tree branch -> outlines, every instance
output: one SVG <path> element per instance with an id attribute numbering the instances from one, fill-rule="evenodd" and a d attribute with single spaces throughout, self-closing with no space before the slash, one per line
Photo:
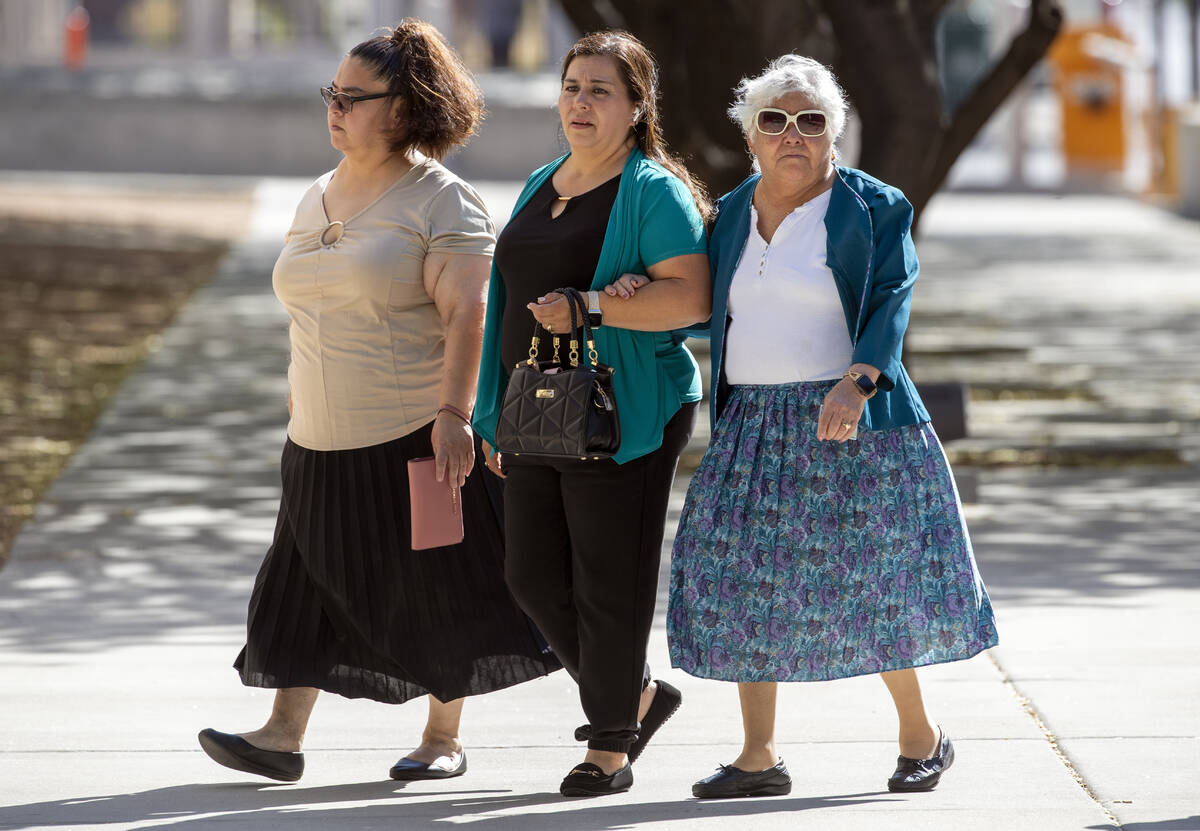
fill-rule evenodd
<path id="1" fill-rule="evenodd" d="M 922 194 L 912 194 L 914 205 L 923 205 L 941 186 L 954 163 L 1004 101 L 1029 72 L 1044 57 L 1063 24 L 1063 13 L 1059 0 L 1032 0 L 1029 20 L 1025 29 L 1014 38 L 1005 54 L 975 87 L 956 112 L 940 143 L 939 149 Z"/>
<path id="2" fill-rule="evenodd" d="M 861 120 L 859 167 L 910 194 L 921 191 L 933 158 L 931 137 L 941 134 L 944 116 L 932 45 L 924 40 L 910 5 L 902 0 L 819 0 L 837 41 L 839 53 L 835 69 Z"/>

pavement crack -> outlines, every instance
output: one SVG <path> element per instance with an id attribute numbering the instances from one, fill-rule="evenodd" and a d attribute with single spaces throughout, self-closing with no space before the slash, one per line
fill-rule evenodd
<path id="1" fill-rule="evenodd" d="M 986 654 L 1000 676 L 1002 682 L 1013 695 L 1021 708 L 1030 717 L 1049 745 L 1051 750 L 1067 770 L 1069 775 L 1115 827 L 1119 831 L 1124 831 L 1124 825 L 1097 795 L 1061 745 L 1055 733 L 1050 729 L 1042 715 L 1034 705 L 1031 698 L 1023 693 L 1012 680 L 1003 666 L 990 649 Z"/>

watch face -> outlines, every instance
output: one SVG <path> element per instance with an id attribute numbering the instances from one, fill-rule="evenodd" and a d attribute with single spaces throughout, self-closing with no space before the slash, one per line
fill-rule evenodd
<path id="1" fill-rule="evenodd" d="M 869 377 L 863 375 L 856 380 L 855 382 L 859 388 L 865 394 L 870 394 L 878 388 L 875 383 L 871 381 Z"/>

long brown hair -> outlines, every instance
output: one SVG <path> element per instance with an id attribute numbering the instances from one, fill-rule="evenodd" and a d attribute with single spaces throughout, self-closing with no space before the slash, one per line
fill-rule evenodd
<path id="1" fill-rule="evenodd" d="M 671 153 L 661 132 L 658 106 L 659 86 L 659 72 L 654 57 L 641 41 L 627 31 L 613 29 L 589 33 L 577 41 L 563 58 L 561 78 L 565 78 L 570 64 L 575 58 L 596 56 L 611 57 L 617 65 L 630 98 L 639 107 L 640 115 L 632 129 L 638 147 L 648 157 L 661 165 L 678 178 L 687 186 L 702 216 L 707 219 L 711 212 L 711 202 L 703 184 L 692 177 L 682 159 Z"/>
<path id="2" fill-rule="evenodd" d="M 433 25 L 415 18 L 406 18 L 386 35 L 374 37 L 355 46 L 348 55 L 362 60 L 402 103 L 402 110 L 391 138 L 392 151 L 406 154 L 413 149 L 440 160 L 455 146 L 464 143 L 476 132 L 484 116 L 484 100 L 480 88 L 457 54 Z"/>

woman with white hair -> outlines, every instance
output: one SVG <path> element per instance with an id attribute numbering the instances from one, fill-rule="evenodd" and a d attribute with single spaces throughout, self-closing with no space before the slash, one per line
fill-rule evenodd
<path id="1" fill-rule="evenodd" d="M 713 278 L 711 444 L 691 481 L 673 553 L 667 632 L 673 664 L 698 677 L 738 682 L 745 736 L 741 755 L 692 788 L 702 798 L 787 794 L 792 782 L 775 745 L 776 683 L 881 674 L 899 715 L 899 763 L 887 786 L 892 791 L 930 790 L 954 760 L 952 743 L 926 712 L 915 667 L 969 658 L 998 642 L 991 604 L 976 567 L 952 473 L 918 394 L 900 361 L 918 263 L 910 233 L 913 209 L 900 191 L 858 170 L 835 165 L 835 146 L 845 124 L 846 98 L 830 71 L 813 59 L 785 54 L 758 77 L 742 80 L 729 115 L 742 127 L 756 172 L 720 200 L 708 250 Z M 635 291 L 641 281 L 627 275 L 619 282 Z"/>

